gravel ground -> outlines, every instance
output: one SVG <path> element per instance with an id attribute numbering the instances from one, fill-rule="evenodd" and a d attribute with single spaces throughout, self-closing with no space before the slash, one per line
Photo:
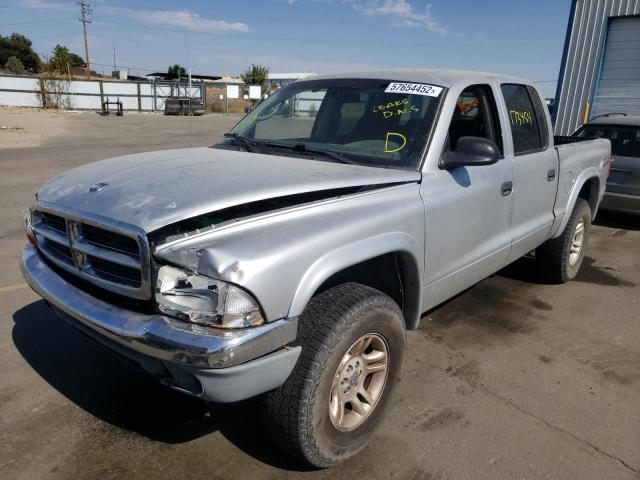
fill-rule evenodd
<path id="1" fill-rule="evenodd" d="M 562 286 L 544 284 L 525 258 L 425 315 L 420 329 L 408 333 L 409 350 L 404 378 L 385 423 L 367 450 L 343 465 L 327 471 L 313 471 L 292 462 L 271 444 L 259 421 L 254 401 L 224 406 L 208 405 L 158 386 L 64 324 L 24 284 L 18 269 L 18 254 L 24 242 L 19 212 L 29 205 L 36 189 L 48 178 L 69 168 L 120 154 L 167 148 L 212 145 L 239 117 L 211 116 L 188 118 L 133 114 L 106 119 L 90 113 L 0 112 L 0 126 L 18 126 L 29 130 L 23 134 L 0 131 L 0 263 L 0 459 L 0 479 L 140 478 L 279 479 L 285 478 L 452 479 L 640 479 L 640 285 L 640 218 L 609 214 L 599 214 L 585 262 L 577 280 Z"/>

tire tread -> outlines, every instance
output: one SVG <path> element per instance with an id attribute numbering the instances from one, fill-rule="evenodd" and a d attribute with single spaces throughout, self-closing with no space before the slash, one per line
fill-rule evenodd
<path id="1" fill-rule="evenodd" d="M 353 318 L 349 313 L 353 309 L 361 310 L 371 308 L 378 309 L 382 307 L 391 308 L 401 317 L 400 308 L 388 296 L 370 287 L 355 283 L 346 283 L 327 290 L 313 298 L 299 319 L 299 328 L 298 337 L 292 346 L 302 346 L 302 351 L 296 367 L 284 385 L 266 394 L 263 398 L 263 419 L 271 435 L 280 447 L 299 460 L 322 467 L 331 466 L 334 462 L 329 459 L 318 458 L 318 452 L 314 448 L 306 430 L 305 416 L 309 409 L 311 398 L 305 398 L 305 392 L 311 390 L 314 380 L 331 352 L 332 347 L 338 343 L 341 337 L 340 332 L 344 332 Z"/>
<path id="2" fill-rule="evenodd" d="M 549 280 L 555 283 L 565 283 L 572 279 L 569 270 L 569 257 L 568 253 L 573 239 L 573 232 L 578 219 L 586 213 L 591 219 L 591 211 L 588 202 L 582 198 L 578 198 L 570 217 L 564 230 L 560 236 L 548 240 L 536 249 L 536 261 L 542 274 Z M 587 246 L 587 237 L 585 237 L 585 242 L 583 249 Z"/>

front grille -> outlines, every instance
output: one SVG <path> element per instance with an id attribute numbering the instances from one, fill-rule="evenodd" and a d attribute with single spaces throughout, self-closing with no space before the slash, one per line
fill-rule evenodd
<path id="1" fill-rule="evenodd" d="M 42 212 L 42 219 L 43 223 L 53 229 L 62 233 L 66 234 L 66 220 L 62 217 L 50 213 L 46 213 Z"/>
<path id="2" fill-rule="evenodd" d="M 69 247 L 55 242 L 45 238 L 44 243 L 49 250 L 50 250 L 61 259 L 72 265 L 73 263 L 73 259 L 71 251 Z"/>
<path id="3" fill-rule="evenodd" d="M 40 251 L 51 261 L 68 272 L 109 291 L 137 299 L 147 299 L 151 297 L 150 278 L 150 258 L 146 236 L 135 229 L 107 224 L 72 214 L 45 210 L 34 213 L 34 231 Z"/>
<path id="4" fill-rule="evenodd" d="M 128 237 L 106 230 L 95 227 L 87 224 L 82 224 L 82 235 L 87 241 L 96 245 L 104 247 L 121 252 L 139 256 L 140 254 L 138 242 L 132 238 Z"/>
<path id="5" fill-rule="evenodd" d="M 92 256 L 88 256 L 89 263 L 99 276 L 108 280 L 133 286 L 139 287 L 141 283 L 141 270 L 117 264 L 112 262 L 106 261 L 100 258 Z"/>

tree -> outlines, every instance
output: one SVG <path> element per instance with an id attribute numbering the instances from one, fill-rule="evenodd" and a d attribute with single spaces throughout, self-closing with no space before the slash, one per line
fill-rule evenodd
<path id="1" fill-rule="evenodd" d="M 178 64 L 173 64 L 175 65 L 170 66 L 167 71 L 167 75 L 169 79 L 173 79 L 186 76 L 187 74 L 186 69 Z"/>
<path id="2" fill-rule="evenodd" d="M 41 61 L 39 57 L 32 47 L 32 42 L 22 34 L 14 33 L 9 36 L 4 37 L 0 34 L 0 65 L 5 65 L 10 57 L 16 57 L 22 64 L 25 70 L 34 73 L 40 71 L 41 67 Z"/>
<path id="3" fill-rule="evenodd" d="M 19 58 L 12 56 L 7 61 L 4 65 L 4 68 L 7 72 L 15 74 L 22 74 L 25 70 L 23 65 Z"/>
<path id="4" fill-rule="evenodd" d="M 51 59 L 48 63 L 49 70 L 58 73 L 66 73 L 70 67 L 71 68 L 85 65 L 85 61 L 79 56 L 69 51 L 67 47 L 58 44 L 54 47 Z"/>
<path id="5" fill-rule="evenodd" d="M 269 70 L 268 68 L 261 65 L 252 64 L 244 73 L 240 75 L 241 80 L 248 85 L 259 85 L 263 86 L 267 83 Z"/>

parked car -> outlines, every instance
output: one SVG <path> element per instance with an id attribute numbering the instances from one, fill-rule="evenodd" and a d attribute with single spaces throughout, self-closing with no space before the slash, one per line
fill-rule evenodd
<path id="1" fill-rule="evenodd" d="M 129 155 L 83 166 L 52 179 L 39 190 L 25 222 L 29 243 L 22 252 L 22 271 L 29 285 L 62 317 L 99 343 L 131 360 L 172 389 L 215 402 L 234 402 L 261 394 L 264 419 L 276 442 L 298 459 L 326 468 L 354 455 L 367 444 L 381 422 L 404 366 L 407 329 L 417 329 L 422 314 L 536 248 L 536 260 L 549 278 L 562 283 L 575 277 L 584 257 L 592 221 L 602 197 L 610 160 L 610 141 L 599 139 L 554 146 L 550 118 L 539 91 L 527 80 L 499 75 L 441 70 L 391 70 L 318 77 L 291 83 L 258 105 L 214 148 L 193 148 Z"/>
<path id="2" fill-rule="evenodd" d="M 165 115 L 189 115 L 200 116 L 205 114 L 205 104 L 204 100 L 190 97 L 168 97 L 165 101 Z"/>
<path id="3" fill-rule="evenodd" d="M 640 116 L 613 113 L 600 116 L 581 126 L 573 135 L 583 138 L 606 138 L 610 140 L 613 158 L 613 165 L 607 182 L 605 194 L 601 207 L 603 209 L 635 214 L 640 214 Z"/>

